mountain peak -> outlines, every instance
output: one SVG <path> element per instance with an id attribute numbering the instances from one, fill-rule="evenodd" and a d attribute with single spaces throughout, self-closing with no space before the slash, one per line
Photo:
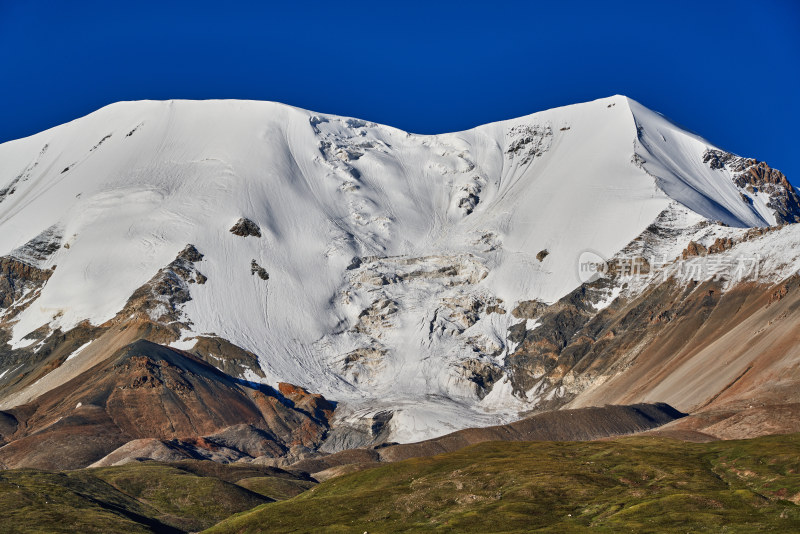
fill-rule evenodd
<path id="1" fill-rule="evenodd" d="M 381 430 L 406 440 L 427 437 L 471 423 L 502 423 L 515 406 L 524 409 L 518 383 L 506 381 L 515 335 L 533 316 L 519 323 L 516 308 L 538 309 L 584 288 L 581 257 L 612 258 L 634 243 L 654 241 L 662 254 L 677 257 L 688 244 L 649 236 L 648 229 L 662 224 L 675 236 L 693 235 L 700 228 L 759 227 L 796 220 L 800 210 L 796 193 L 781 174 L 758 162 L 729 155 L 626 97 L 616 96 L 442 135 L 417 135 L 359 119 L 312 112 L 275 103 L 231 100 L 122 102 L 32 137 L 0 145 L 0 254 L 8 257 L 0 302 L 10 303 L 0 319 L 0 333 L 15 361 L 39 362 L 56 356 L 42 348 L 62 334 L 80 327 L 102 330 L 141 320 L 164 326 L 149 340 L 218 357 L 216 344 L 237 355 L 237 363 L 226 366 L 246 381 L 293 384 L 342 403 L 339 410 L 361 421 L 366 413 Z M 89 346 L 37 386 L 19 381 L 20 399 L 59 379 L 70 380 L 97 351 Z M 179 261 L 189 242 L 194 252 L 191 261 Z M 243 220 L 248 231 L 230 232 Z M 142 296 L 148 306 L 133 307 Z"/>

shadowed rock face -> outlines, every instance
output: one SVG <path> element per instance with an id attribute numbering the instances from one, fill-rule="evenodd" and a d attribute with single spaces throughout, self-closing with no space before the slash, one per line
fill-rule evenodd
<path id="1" fill-rule="evenodd" d="M 12 251 L 9 255 L 0 257 L 0 310 L 5 310 L 0 316 L 0 324 L 16 315 L 23 310 L 38 296 L 38 292 L 52 275 L 55 268 L 43 268 L 43 264 L 60 248 L 62 238 L 61 231 L 56 227 L 51 227 L 22 246 Z M 13 309 L 9 309 L 16 303 Z"/>
<path id="2" fill-rule="evenodd" d="M 16 430 L 18 426 L 18 423 L 16 419 L 12 414 L 4 412 L 0 412 L 0 446 L 6 443 L 5 436 L 11 436 Z"/>
<path id="3" fill-rule="evenodd" d="M 26 292 L 40 288 L 52 275 L 52 271 L 40 269 L 32 266 L 12 257 L 2 257 L 0 260 L 0 308 L 6 309 L 10 306 Z"/>
<path id="4" fill-rule="evenodd" d="M 291 401 L 293 407 L 306 413 L 312 418 L 316 420 L 323 421 L 329 420 L 333 415 L 335 408 L 335 404 L 325 399 L 322 395 L 310 393 L 304 388 L 287 383 L 282 382 L 278 384 L 279 393 L 286 399 Z"/>
<path id="5" fill-rule="evenodd" d="M 537 320 L 539 324 L 536 328 L 528 330 L 524 320 L 511 327 L 508 340 L 518 344 L 517 348 L 508 358 L 507 363 L 510 367 L 512 382 L 517 392 L 524 394 L 540 384 L 544 376 L 554 381 L 562 377 L 566 373 L 568 364 L 574 357 L 564 354 L 568 347 L 583 340 L 578 334 L 597 312 L 592 306 L 593 298 L 599 289 L 608 284 L 605 279 L 601 279 L 593 284 L 580 287 L 550 307 L 538 306 L 520 307 L 514 310 L 520 317 L 534 318 L 533 311 L 540 313 Z"/>
<path id="6" fill-rule="evenodd" d="M 106 372 L 110 371 L 106 387 L 94 393 L 100 402 L 104 401 L 110 415 L 125 433 L 137 437 L 182 437 L 208 434 L 231 424 L 258 422 L 260 413 L 240 387 L 228 376 L 186 354 L 145 341 L 138 341 L 124 349 Z M 91 397 L 88 402 L 97 402 Z"/>
<path id="7" fill-rule="evenodd" d="M 269 275 L 267 271 L 257 263 L 254 258 L 251 262 L 251 275 L 256 275 L 263 280 L 269 280 Z"/>
<path id="8" fill-rule="evenodd" d="M 277 438 L 274 434 L 251 425 L 240 424 L 229 427 L 218 433 L 207 436 L 169 439 L 143 438 L 131 440 L 91 465 L 93 467 L 119 465 L 146 460 L 169 462 L 187 459 L 204 460 L 226 463 L 259 457 L 270 458 L 285 456 L 288 450 Z"/>
<path id="9" fill-rule="evenodd" d="M 313 411 L 293 407 L 293 403 L 269 388 L 253 389 L 190 354 L 141 339 L 125 347 L 112 357 L 66 383 L 42 395 L 30 404 L 14 408 L 3 415 L 3 435 L 10 443 L 0 450 L 0 462 L 8 467 L 72 468 L 85 466 L 96 461 L 127 442 L 136 439 L 180 440 L 199 449 L 225 448 L 235 451 L 228 456 L 279 455 L 294 443 L 312 447 L 321 441 L 327 431 L 327 419 L 332 413 L 332 406 L 320 397 L 306 403 Z M 13 420 L 20 423 L 13 429 Z"/>

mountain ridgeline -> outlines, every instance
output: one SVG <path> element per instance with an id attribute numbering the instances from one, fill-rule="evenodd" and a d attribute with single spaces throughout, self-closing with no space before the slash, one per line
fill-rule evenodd
<path id="1" fill-rule="evenodd" d="M 648 430 L 691 439 L 743 438 L 796 430 L 800 421 L 800 329 L 800 196 L 784 175 L 764 162 L 728 153 L 624 96 L 615 96 L 444 135 L 416 135 L 366 121 L 317 113 L 269 102 L 237 101 L 122 102 L 31 137 L 0 145 L 0 467 L 72 468 L 112 466 L 148 459 L 167 462 L 204 459 L 283 467 L 330 458 L 329 469 L 348 465 L 348 453 L 369 463 L 453 450 L 485 439 L 591 439 Z M 582 410 L 619 404 L 621 412 L 598 426 Z M 564 417 L 574 417 L 574 432 L 564 431 Z"/>

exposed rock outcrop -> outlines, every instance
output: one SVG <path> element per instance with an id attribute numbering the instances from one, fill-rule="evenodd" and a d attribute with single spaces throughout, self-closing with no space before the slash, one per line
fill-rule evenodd
<path id="1" fill-rule="evenodd" d="M 537 401 L 537 410 L 608 403 L 625 403 L 661 399 L 708 422 L 696 424 L 694 429 L 713 435 L 715 419 L 707 414 L 716 413 L 727 419 L 754 404 L 782 406 L 800 402 L 800 397 L 792 386 L 792 369 L 800 354 L 796 349 L 797 334 L 794 325 L 800 309 L 800 279 L 796 276 L 775 286 L 745 282 L 723 291 L 722 280 L 680 283 L 672 279 L 656 285 L 632 299 L 619 299 L 601 310 L 592 310 L 585 285 L 546 310 L 536 327 L 515 332 L 521 343 L 507 359 L 515 389 Z M 759 415 L 764 424 L 779 427 L 782 423 L 771 421 L 770 410 L 763 410 Z"/>
<path id="2" fill-rule="evenodd" d="M 265 280 L 269 280 L 269 275 L 267 271 L 257 263 L 254 258 L 251 262 L 251 275 L 257 275 L 260 279 Z"/>
<path id="3" fill-rule="evenodd" d="M 150 319 L 159 323 L 172 326 L 177 334 L 181 329 L 187 326 L 180 307 L 191 299 L 190 284 L 203 284 L 208 279 L 198 271 L 195 264 L 202 261 L 203 255 L 193 245 L 189 244 L 178 254 L 175 260 L 161 270 L 147 283 L 139 288 L 132 294 L 123 310 L 118 315 L 119 320 L 127 319 L 132 315 Z"/>
<path id="4" fill-rule="evenodd" d="M 470 359 L 463 362 L 461 366 L 467 379 L 475 384 L 475 395 L 482 399 L 489 393 L 494 385 L 503 375 L 502 369 L 497 365 L 480 360 L 474 359 Z"/>
<path id="5" fill-rule="evenodd" d="M 537 300 L 531 300 L 529 301 L 525 301 L 519 302 L 517 306 L 511 312 L 514 317 L 520 319 L 535 319 L 547 308 L 547 304 Z"/>
<path id="6" fill-rule="evenodd" d="M 258 356 L 251 352 L 241 348 L 220 337 L 214 336 L 197 336 L 195 344 L 188 352 L 212 365 L 227 374 L 234 377 L 242 377 L 251 372 L 262 379 L 265 375 L 260 366 Z"/>
<path id="7" fill-rule="evenodd" d="M 14 257 L 0 257 L 0 308 L 7 309 L 24 296 L 41 288 L 53 273 L 51 269 L 40 269 L 23 262 Z"/>
<path id="8" fill-rule="evenodd" d="M 705 246 L 694 241 L 690 241 L 686 248 L 681 255 L 683 259 L 687 259 L 691 257 L 702 256 L 706 255 L 708 250 Z"/>
<path id="9" fill-rule="evenodd" d="M 22 311 L 37 298 L 41 289 L 53 273 L 55 266 L 47 268 L 46 263 L 61 246 L 62 236 L 61 230 L 56 226 L 49 228 L 22 246 L 17 248 L 7 255 L 0 257 L 0 311 L 0 323 L 7 321 Z"/>
<path id="10" fill-rule="evenodd" d="M 520 164 L 524 165 L 529 163 L 536 158 L 544 154 L 550 147 L 552 141 L 553 133 L 551 126 L 549 125 L 521 125 L 513 127 L 508 134 L 510 141 L 506 150 L 506 154 L 509 159 L 514 158 L 520 158 Z"/>
<path id="11" fill-rule="evenodd" d="M 783 173 L 771 167 L 764 162 L 751 158 L 745 158 L 723 151 L 708 148 L 703 155 L 703 161 L 713 169 L 726 169 L 731 172 L 736 185 L 750 194 L 762 192 L 769 196 L 768 207 L 773 210 L 778 224 L 800 222 L 800 196 L 797 191 L 789 182 Z M 745 197 L 749 202 L 749 196 L 742 192 Z"/>
<path id="12" fill-rule="evenodd" d="M 259 226 L 253 221 L 247 218 L 240 218 L 229 231 L 235 235 L 243 237 L 251 236 L 260 238 L 262 235 Z"/>

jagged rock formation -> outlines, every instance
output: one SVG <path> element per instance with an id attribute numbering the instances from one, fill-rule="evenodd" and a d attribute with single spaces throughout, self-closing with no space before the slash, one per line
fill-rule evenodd
<path id="1" fill-rule="evenodd" d="M 703 161 L 713 169 L 726 169 L 730 171 L 736 185 L 743 190 L 741 194 L 744 201 L 752 204 L 752 197 L 760 193 L 767 195 L 769 199 L 767 206 L 774 210 L 777 224 L 800 222 L 800 197 L 797 191 L 789 182 L 783 173 L 770 167 L 767 163 L 751 158 L 744 158 L 730 153 L 715 149 L 707 149 L 703 155 Z"/>
<path id="2" fill-rule="evenodd" d="M 251 236 L 261 238 L 261 232 L 257 224 L 252 220 L 245 218 L 240 218 L 229 231 L 237 236 L 246 237 Z"/>
<path id="3" fill-rule="evenodd" d="M 59 228 L 54 226 L 46 230 L 23 245 L 11 251 L 9 255 L 0 257 L 0 309 L 4 310 L 0 315 L 0 319 L 7 320 L 21 311 L 38 297 L 40 290 L 52 275 L 56 265 L 44 269 L 44 265 L 56 251 L 60 248 L 63 237 Z"/>
<path id="4" fill-rule="evenodd" d="M 52 271 L 39 269 L 12 257 L 1 257 L 0 262 L 0 308 L 6 310 L 28 293 L 39 290 L 52 274 Z"/>
<path id="5" fill-rule="evenodd" d="M 520 158 L 520 164 L 525 165 L 529 163 L 535 158 L 543 155 L 550 147 L 553 136 L 551 125 L 526 125 L 512 128 L 508 135 L 513 139 L 506 150 L 506 154 L 509 159 Z"/>
<path id="6" fill-rule="evenodd" d="M 185 318 L 181 311 L 181 306 L 191 300 L 190 284 L 206 284 L 207 278 L 195 268 L 195 264 L 203 260 L 203 255 L 193 245 L 189 244 L 178 254 L 175 260 L 161 270 L 146 284 L 137 289 L 131 296 L 120 315 L 127 320 L 128 313 L 141 318 L 148 318 L 154 321 L 169 326 L 178 334 L 181 328 L 185 328 L 190 325 L 182 320 Z"/>

